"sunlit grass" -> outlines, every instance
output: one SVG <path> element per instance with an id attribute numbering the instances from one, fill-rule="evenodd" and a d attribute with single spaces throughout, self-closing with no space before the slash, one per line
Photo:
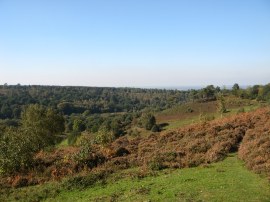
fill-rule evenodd
<path id="1" fill-rule="evenodd" d="M 158 173 L 158 176 L 152 176 L 141 179 L 133 179 L 127 178 L 119 180 L 115 182 L 109 180 L 108 184 L 104 185 L 99 185 L 82 191 L 76 190 L 65 192 L 61 192 L 56 198 L 46 200 L 49 201 L 53 200 L 60 201 L 110 201 L 114 200 L 123 201 L 197 201 L 244 201 L 270 201 L 270 187 L 267 179 L 261 177 L 249 171 L 244 167 L 242 162 L 234 155 L 227 157 L 224 161 L 218 163 L 212 164 L 206 167 L 202 167 L 162 171 Z"/>
<path id="2" fill-rule="evenodd" d="M 193 116 L 186 118 L 181 118 L 181 114 L 179 114 L 179 119 L 175 119 L 169 120 L 167 121 L 168 125 L 162 129 L 167 130 L 171 130 L 175 129 L 188 125 L 198 123 L 203 120 L 211 120 L 221 118 L 228 116 L 234 115 L 240 112 L 238 111 L 243 108 L 244 112 L 248 112 L 253 111 L 259 108 L 260 107 L 257 103 L 257 105 L 250 105 L 234 108 L 227 109 L 228 111 L 228 112 L 221 115 L 221 114 L 217 112 L 211 113 L 204 113 L 200 115 L 196 114 L 193 115 Z"/>

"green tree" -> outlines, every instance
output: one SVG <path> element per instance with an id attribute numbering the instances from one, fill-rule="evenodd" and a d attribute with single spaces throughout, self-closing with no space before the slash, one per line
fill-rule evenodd
<path id="1" fill-rule="evenodd" d="M 57 106 L 58 109 L 62 112 L 67 115 L 69 115 L 74 112 L 74 107 L 72 103 L 64 102 L 63 103 L 59 103 Z"/>
<path id="2" fill-rule="evenodd" d="M 121 121 L 119 119 L 115 118 L 116 119 L 113 119 L 110 125 L 111 130 L 116 138 L 117 137 L 118 137 L 122 135 L 123 134 L 123 130 L 122 126 L 123 128 Z"/>
<path id="3" fill-rule="evenodd" d="M 156 119 L 154 115 L 153 117 L 153 115 L 149 113 L 145 113 L 145 115 L 144 113 L 140 119 L 140 125 L 147 130 L 151 130 L 154 125 L 156 125 Z"/>
<path id="4" fill-rule="evenodd" d="M 237 83 L 235 83 L 232 88 L 232 93 L 236 96 L 240 95 L 239 94 L 240 87 L 239 86 Z"/>
<path id="5" fill-rule="evenodd" d="M 225 101 L 224 95 L 221 93 L 219 93 L 217 97 L 218 99 L 218 108 L 217 106 L 218 112 L 220 112 L 222 114 L 227 112 Z"/>
<path id="6" fill-rule="evenodd" d="M 95 141 L 98 144 L 105 145 L 111 143 L 115 138 L 112 131 L 108 130 L 105 126 L 101 126 L 96 134 Z"/>
<path id="7" fill-rule="evenodd" d="M 254 85 L 254 86 L 247 88 L 247 93 L 250 99 L 256 99 L 258 95 L 260 86 L 258 85 Z"/>
<path id="8" fill-rule="evenodd" d="M 33 141 L 36 141 L 36 146 L 40 149 L 41 149 L 47 146 L 54 144 L 56 139 L 56 136 L 61 135 L 64 131 L 65 130 L 64 119 L 62 115 L 58 114 L 53 110 L 50 108 L 48 109 L 43 106 L 35 104 L 36 105 L 30 105 L 23 110 L 22 113 L 21 117 L 22 129 L 26 131 L 29 135 L 29 136 L 33 136 Z"/>
<path id="9" fill-rule="evenodd" d="M 0 112 L 2 118 L 11 118 L 12 114 L 12 110 L 11 109 L 8 105 L 8 103 L 7 105 L 6 103 L 2 105 Z"/>
<path id="10" fill-rule="evenodd" d="M 73 123 L 73 131 L 80 132 L 84 131 L 86 128 L 86 127 L 84 123 L 81 119 L 75 119 Z"/>
<path id="11" fill-rule="evenodd" d="M 16 171 L 20 169 L 28 168 L 32 163 L 34 154 L 40 150 L 55 143 L 55 139 L 56 135 L 61 134 L 64 130 L 64 121 L 63 117 L 52 110 L 39 105 L 30 105 L 23 110 L 21 117 L 22 119 L 20 128 L 14 129 L 10 129 L 5 132 L 0 138 L 0 171 L 5 172 L 11 172 Z"/>
<path id="12" fill-rule="evenodd" d="M 204 88 L 200 91 L 200 95 L 202 99 L 206 100 L 210 100 L 215 99 L 215 95 L 216 89 L 213 85 L 209 85 L 205 88 Z"/>
<path id="13" fill-rule="evenodd" d="M 21 130 L 18 130 L 10 129 L 6 131 L 4 135 L 0 137 L 0 174 L 3 173 L 11 173 L 20 169 L 22 170 L 30 166 L 31 165 L 33 156 L 35 152 L 35 147 L 33 147 L 32 140 L 31 136 L 26 135 L 25 131 Z"/>

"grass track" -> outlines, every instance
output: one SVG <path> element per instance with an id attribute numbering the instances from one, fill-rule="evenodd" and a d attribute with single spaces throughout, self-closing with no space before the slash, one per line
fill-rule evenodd
<path id="1" fill-rule="evenodd" d="M 243 162 L 237 159 L 236 155 L 233 154 L 221 162 L 212 164 L 208 167 L 202 167 L 172 170 L 159 171 L 158 176 L 133 180 L 129 178 L 121 179 L 115 182 L 109 180 L 109 182 L 105 185 L 99 185 L 82 191 L 76 190 L 68 192 L 61 192 L 56 198 L 46 200 L 49 201 L 118 201 L 226 201 L 230 202 L 235 201 L 253 201 L 270 201 L 270 185 L 266 178 L 261 177 L 249 171 L 243 166 Z"/>

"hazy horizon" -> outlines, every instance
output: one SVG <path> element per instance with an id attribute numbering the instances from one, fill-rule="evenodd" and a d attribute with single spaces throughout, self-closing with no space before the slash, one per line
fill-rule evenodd
<path id="1" fill-rule="evenodd" d="M 270 2 L 266 0 L 214 1 L 210 0 L 202 1 L 197 0 L 185 1 L 168 0 L 130 1 L 119 0 L 111 1 L 107 0 L 95 1 L 64 1 L 0 0 L 0 83 L 31 85 L 96 86 L 129 87 L 160 86 L 166 87 L 183 86 L 205 86 L 211 84 L 219 86 L 237 84 L 244 86 L 269 83 L 270 70 Z"/>
<path id="2" fill-rule="evenodd" d="M 195 86 L 196 85 L 190 86 L 149 86 L 96 86 L 80 85 L 82 86 L 74 85 L 49 85 L 31 84 L 20 84 L 22 83 L 13 84 L 3 83 L 5 84 L 0 84 L 0 86 L 6 85 L 10 86 L 14 86 L 18 85 L 23 86 L 43 86 L 68 87 L 84 87 L 103 88 L 131 88 L 150 89 L 155 89 L 174 90 L 178 90 L 182 91 L 191 90 L 199 90 L 204 88 L 210 85 L 214 85 L 214 87 L 219 87 L 222 89 L 232 89 L 233 85 L 232 84 L 228 85 L 220 85 L 220 86 L 212 84 L 203 85 L 199 85 Z M 239 85 L 241 89 L 248 89 L 246 88 L 251 87 L 254 85 L 243 85 L 241 84 Z M 253 84 L 256 85 L 265 85 L 267 84 L 259 83 L 257 84 Z M 239 84 L 238 82 L 237 84 Z"/>

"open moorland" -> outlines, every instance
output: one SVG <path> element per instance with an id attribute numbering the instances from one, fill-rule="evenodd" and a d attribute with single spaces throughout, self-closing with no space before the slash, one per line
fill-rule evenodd
<path id="1" fill-rule="evenodd" d="M 194 201 L 270 201 L 270 110 L 269 106 L 270 92 L 270 85 L 250 87 L 242 90 L 236 83 L 232 89 L 222 89 L 211 85 L 199 90 L 180 91 L 148 89 L 110 88 L 32 86 L 1 86 L 0 97 L 1 108 L 0 137 L 0 171 L 1 201 Z"/>

